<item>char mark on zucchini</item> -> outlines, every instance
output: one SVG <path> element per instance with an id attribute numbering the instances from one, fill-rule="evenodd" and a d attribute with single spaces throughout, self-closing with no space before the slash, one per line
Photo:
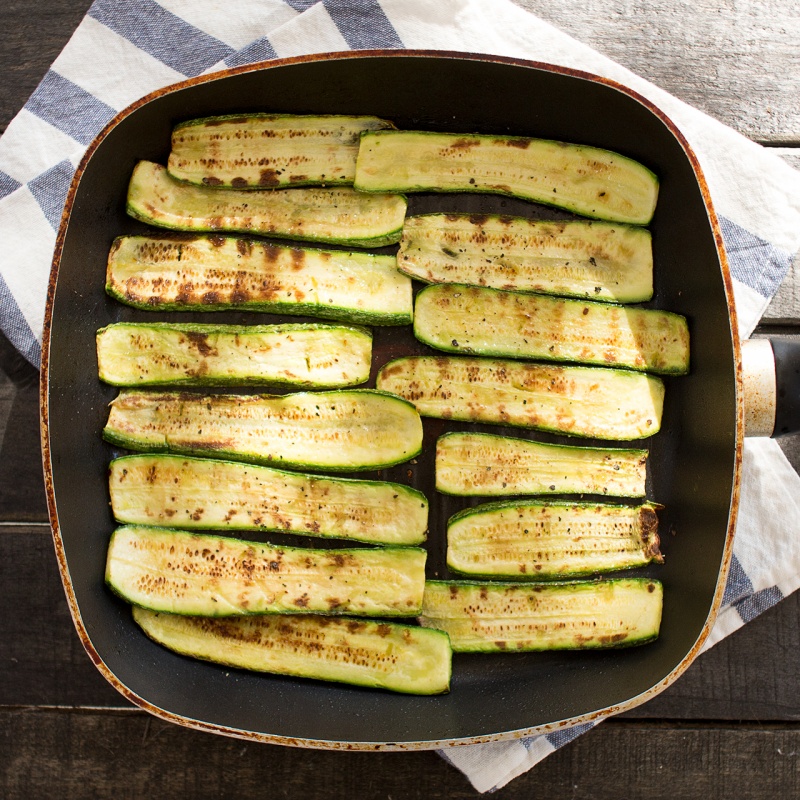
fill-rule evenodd
<path id="1" fill-rule="evenodd" d="M 426 553 L 422 548 L 402 547 L 323 550 L 276 546 L 215 535 L 143 526 L 125 526 L 115 529 L 109 545 L 106 566 L 106 582 L 110 589 L 130 603 L 156 611 L 194 616 L 224 617 L 253 614 L 308 613 L 366 616 L 410 616 L 419 612 L 423 596 Z"/>
<path id="2" fill-rule="evenodd" d="M 385 392 L 363 389 L 280 395 L 241 395 L 123 390 L 113 402 L 103 434 L 106 441 L 137 451 L 213 456 L 294 469 L 318 469 L 343 472 L 377 469 L 404 462 L 419 454 L 422 444 L 422 426 L 419 415 L 411 403 Z"/>
<path id="3" fill-rule="evenodd" d="M 398 268 L 413 278 L 429 283 L 454 283 L 586 298 L 606 302 L 630 303 L 650 300 L 654 291 L 651 233 L 643 227 L 596 221 L 537 221 L 518 217 L 466 214 L 426 214 L 406 218 L 398 256 Z"/>
<path id="4" fill-rule="evenodd" d="M 361 247 L 378 247 L 399 242 L 406 210 L 405 197 L 395 193 L 363 194 L 346 186 L 332 187 L 280 189 L 256 192 L 240 189 L 227 189 L 185 184 L 171 177 L 164 166 L 142 160 L 134 169 L 128 189 L 127 210 L 131 216 L 151 225 L 182 231 L 237 232 L 304 241 L 333 243 Z"/>
<path id="5" fill-rule="evenodd" d="M 244 463 L 159 454 L 141 454 L 114 459 L 109 468 L 109 486 L 113 513 L 118 522 L 181 528 L 231 530 L 264 530 L 394 545 L 416 545 L 425 541 L 428 518 L 428 502 L 423 494 L 407 486 L 390 482 L 347 479 L 291 472 Z"/>
<path id="6" fill-rule="evenodd" d="M 589 146 L 522 137 L 469 134 L 454 134 L 419 131 L 371 131 L 362 135 L 357 161 L 354 187 L 362 191 L 393 192 L 437 191 L 442 192 L 479 192 L 509 195 L 565 209 L 587 217 L 640 225 L 647 225 L 653 217 L 658 195 L 658 178 L 645 166 L 620 154 Z"/>
<path id="7" fill-rule="evenodd" d="M 392 122 L 368 116 L 263 114 L 220 116 L 191 120 L 178 124 L 174 129 L 167 169 L 174 178 L 192 184 L 225 188 L 257 189 L 312 185 L 347 185 L 353 182 L 360 135 L 363 131 L 392 128 Z"/>
<path id="8" fill-rule="evenodd" d="M 377 375 L 377 388 L 397 394 L 415 404 L 421 416 L 522 427 L 585 437 L 614 440 L 630 440 L 648 437 L 659 431 L 663 407 L 664 383 L 657 377 L 631 371 L 579 366 L 552 366 L 507 360 L 482 358 L 413 356 L 396 359 L 383 366 Z"/>
<path id="9" fill-rule="evenodd" d="M 662 613 L 663 591 L 661 582 L 646 578 L 617 578 L 606 580 L 524 584 L 430 581 L 426 583 L 421 622 L 423 626 L 448 632 L 454 652 L 510 652 L 621 647 L 644 644 L 658 638 Z"/>

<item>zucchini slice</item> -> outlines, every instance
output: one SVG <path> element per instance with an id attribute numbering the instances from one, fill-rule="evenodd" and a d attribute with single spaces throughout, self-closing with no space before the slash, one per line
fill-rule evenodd
<path id="1" fill-rule="evenodd" d="M 142 526 L 122 526 L 113 532 L 108 549 L 105 580 L 110 589 L 131 604 L 167 613 L 214 617 L 274 613 L 318 613 L 369 616 L 408 616 L 418 612 L 422 601 L 426 552 L 420 548 L 335 549 L 321 550 L 282 547 L 218 536 Z"/>
<path id="2" fill-rule="evenodd" d="M 462 357 L 444 357 L 413 356 L 396 359 L 383 366 L 377 376 L 377 387 L 413 402 L 421 416 L 524 427 L 584 437 L 617 440 L 648 438 L 659 430 L 663 407 L 664 385 L 658 377 L 630 371 L 587 367 L 542 365 L 505 360 Z"/>
<path id="3" fill-rule="evenodd" d="M 421 622 L 423 626 L 446 631 L 454 652 L 532 651 L 621 647 L 647 643 L 657 638 L 662 614 L 663 590 L 660 581 L 644 578 L 627 578 L 596 581 L 529 584 L 430 581 L 426 583 Z"/>
<path id="4" fill-rule="evenodd" d="M 172 385 L 240 385 L 265 383 L 298 387 L 344 387 L 366 382 L 371 366 L 372 337 L 368 330 L 351 327 L 317 324 L 292 324 L 255 326 L 207 325 L 188 323 L 117 323 L 99 330 L 96 338 L 99 378 L 115 386 Z"/>
<path id="5" fill-rule="evenodd" d="M 174 392 L 142 392 L 124 389 L 113 402 L 103 434 L 107 441 L 133 450 L 222 457 L 284 467 L 347 471 L 378 469 L 406 461 L 420 453 L 422 442 L 422 426 L 419 415 L 411 403 L 388 393 L 363 389 L 281 395 L 208 395 Z"/>
<path id="6" fill-rule="evenodd" d="M 659 548 L 658 523 L 655 505 L 647 503 L 639 506 L 531 501 L 506 501 L 466 509 L 449 518 L 447 532 L 447 565 L 454 571 L 471 576 L 549 579 L 575 577 L 636 567 L 663 561 Z"/>
<path id="7" fill-rule="evenodd" d="M 147 635 L 156 642 L 180 654 L 236 668 L 378 688 L 408 694 L 430 695 L 448 692 L 451 673 L 452 653 L 447 635 L 442 632 L 384 621 L 350 620 L 327 617 L 281 615 L 248 617 L 223 620 L 163 614 L 133 607 L 133 617 Z"/>
<path id="8" fill-rule="evenodd" d="M 360 191 L 385 192 L 405 191 L 476 192 L 508 195 L 569 210 L 587 217 L 643 225 L 650 223 L 656 206 L 659 185 L 658 178 L 642 164 L 617 153 L 589 146 L 515 136 L 440 133 L 423 131 L 373 131 L 362 134 L 358 155 L 354 185 Z"/>
<path id="9" fill-rule="evenodd" d="M 440 284 L 427 287 L 417 294 L 414 316 L 414 332 L 417 339 L 439 350 L 480 355 L 562 361 L 613 366 L 664 374 L 687 374 L 689 367 L 689 334 L 686 318 L 674 313 L 651 309 L 646 309 L 453 284 Z"/>
<path id="10" fill-rule="evenodd" d="M 425 541 L 428 521 L 428 502 L 421 492 L 397 483 L 324 477 L 290 472 L 236 462 L 158 454 L 127 456 L 113 460 L 109 472 L 109 486 L 113 513 L 117 522 L 196 529 L 263 530 L 395 545 L 415 545 Z"/>
<path id="11" fill-rule="evenodd" d="M 594 221 L 536 221 L 518 217 L 475 214 L 429 214 L 407 217 L 398 255 L 398 266 L 405 274 L 428 283 L 455 283 L 594 299 L 600 301 L 624 303 L 647 301 L 653 296 L 653 263 L 651 233 L 642 227 Z"/>
<path id="12" fill-rule="evenodd" d="M 169 172 L 176 179 L 195 184 L 242 189 L 260 189 L 290 186 L 353 184 L 360 135 L 363 131 L 395 127 L 390 122 L 371 116 L 253 114 L 220 116 L 192 120 L 177 124 L 172 133 L 172 147 L 167 166 Z"/>
<path id="13" fill-rule="evenodd" d="M 116 239 L 110 251 L 107 268 L 106 291 L 122 303 L 146 310 L 176 310 L 209 311 L 231 309 L 295 315 L 306 315 L 368 325 L 403 325 L 412 322 L 412 281 L 397 270 L 395 257 L 343 251 L 327 251 L 287 246 L 232 237 L 202 236 L 171 238 L 164 236 L 129 236 Z"/>
<path id="14" fill-rule="evenodd" d="M 128 190 L 127 211 L 131 216 L 151 225 L 182 231 L 232 231 L 305 241 L 326 242 L 365 247 L 376 247 L 396 243 L 400 238 L 406 210 L 406 199 L 400 194 L 362 194 L 349 187 L 285 189 L 255 192 L 235 189 L 219 189 L 185 184 L 171 177 L 164 166 L 141 160 L 134 169 Z"/>
<path id="15" fill-rule="evenodd" d="M 436 453 L 436 487 L 438 491 L 451 495 L 476 496 L 539 494 L 593 494 L 620 497 L 645 497 L 647 450 L 636 449 L 582 447 L 551 444 L 489 434 L 451 432 L 438 437 Z"/>

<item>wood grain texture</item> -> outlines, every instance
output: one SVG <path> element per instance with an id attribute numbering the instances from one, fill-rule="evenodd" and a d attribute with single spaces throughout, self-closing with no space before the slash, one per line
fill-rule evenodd
<path id="1" fill-rule="evenodd" d="M 60 797 L 79 798 L 111 797 L 134 800 L 153 792 L 159 797 L 264 799 L 282 797 L 429 800 L 478 797 L 463 777 L 432 752 L 391 754 L 379 753 L 314 752 L 257 744 L 203 734 L 155 720 L 140 712 L 67 712 L 57 709 L 17 709 L 0 711 L 0 764 L 0 795 L 9 800 L 51 797 L 55 786 Z M 617 800 L 622 797 L 674 800 L 703 797 L 714 800 L 797 797 L 800 790 L 800 725 L 751 726 L 723 729 L 700 724 L 676 725 L 617 721 L 602 724 L 491 796 L 503 800 L 544 797 L 602 800 Z"/>
<path id="2" fill-rule="evenodd" d="M 665 0 L 514 0 L 515 3 L 549 22 L 673 94 L 758 142 L 777 144 L 800 144 L 800 67 L 797 60 L 800 37 L 800 7 L 791 0 L 761 0 L 757 2 L 737 2 L 733 0 L 698 0 L 688 3 Z"/>
<path id="3" fill-rule="evenodd" d="M 0 85 L 0 132 L 4 131 L 10 121 L 23 105 L 67 42 L 91 4 L 90 0 L 61 0 L 32 3 L 27 0 L 6 0 L 0 7 L 0 72 L 4 77 Z"/>

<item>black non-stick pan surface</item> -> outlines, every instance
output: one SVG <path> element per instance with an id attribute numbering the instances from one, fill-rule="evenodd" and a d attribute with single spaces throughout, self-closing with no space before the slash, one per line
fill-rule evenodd
<path id="1" fill-rule="evenodd" d="M 42 389 L 43 447 L 56 552 L 78 633 L 99 669 L 128 698 L 163 717 L 208 730 L 292 744 L 327 747 L 430 747 L 453 741 L 478 741 L 511 736 L 633 706 L 675 679 L 694 657 L 718 604 L 728 562 L 738 483 L 737 345 L 729 313 L 727 272 L 718 246 L 719 236 L 697 163 L 669 121 L 641 99 L 604 80 L 548 66 L 491 57 L 441 53 L 376 52 L 327 55 L 273 62 L 158 92 L 117 117 L 90 148 L 73 183 L 56 250 L 45 331 Z M 129 607 L 111 594 L 103 584 L 106 547 L 114 526 L 105 477 L 110 459 L 124 452 L 102 442 L 101 431 L 116 390 L 99 382 L 94 347 L 96 329 L 121 320 L 198 320 L 255 324 L 278 321 L 280 317 L 249 313 L 178 314 L 150 313 L 124 307 L 104 294 L 105 260 L 114 237 L 147 229 L 125 214 L 125 194 L 131 171 L 140 158 L 165 163 L 173 124 L 192 117 L 253 111 L 379 115 L 406 129 L 527 135 L 613 149 L 644 163 L 661 178 L 661 193 L 652 226 L 655 263 L 655 306 L 687 315 L 691 332 L 691 375 L 668 379 L 663 431 L 645 442 L 650 451 L 648 498 L 664 505 L 660 518 L 665 564 L 638 571 L 662 579 L 665 589 L 662 633 L 657 642 L 637 648 L 604 651 L 454 656 L 452 690 L 444 696 L 420 697 L 230 669 L 179 656 L 148 640 L 133 622 Z M 469 429 L 469 425 L 426 420 L 423 456 L 380 475 L 421 488 L 431 500 L 428 576 L 445 578 L 445 523 L 451 513 L 480 501 L 445 497 L 434 491 L 432 451 L 436 437 L 446 429 Z M 493 195 L 411 195 L 409 213 L 438 210 L 507 213 L 550 219 L 570 216 L 553 209 Z M 398 354 L 425 351 L 406 328 L 374 329 L 373 382 L 376 368 Z M 472 428 L 555 442 L 565 439 L 490 426 Z M 255 534 L 253 538 L 286 542 L 287 537 Z"/>

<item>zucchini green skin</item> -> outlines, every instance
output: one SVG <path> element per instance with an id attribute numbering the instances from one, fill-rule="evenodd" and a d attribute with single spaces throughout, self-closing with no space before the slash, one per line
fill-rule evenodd
<path id="1" fill-rule="evenodd" d="M 157 236 L 126 236 L 115 239 L 109 254 L 105 292 L 123 304 L 149 311 L 199 311 L 236 310 L 311 316 L 364 325 L 404 325 L 413 321 L 412 281 L 397 270 L 395 256 L 295 247 L 234 237 L 190 235 L 179 237 Z"/>
<path id="2" fill-rule="evenodd" d="M 425 541 L 428 522 L 428 502 L 422 492 L 398 483 L 326 477 L 285 471 L 235 462 L 161 454 L 123 456 L 112 461 L 109 470 L 109 486 L 113 513 L 118 522 L 197 530 L 262 530 L 391 545 L 416 545 Z"/>
<path id="3" fill-rule="evenodd" d="M 186 323 L 117 323 L 98 330 L 96 340 L 99 376 L 102 381 L 118 386 L 233 386 L 266 384 L 311 388 L 352 386 L 368 380 L 371 362 L 372 338 L 370 331 L 360 328 L 319 324 L 292 324 L 247 326 Z"/>
<path id="4" fill-rule="evenodd" d="M 417 294 L 414 318 L 414 334 L 419 341 L 441 351 L 488 356 L 520 358 L 602 365 L 663 374 L 683 375 L 689 371 L 689 333 L 686 318 L 672 312 L 615 305 L 455 284 L 440 284 L 427 287 Z"/>
<path id="5" fill-rule="evenodd" d="M 652 562 L 663 563 L 659 548 L 658 521 L 655 506 L 648 503 L 636 506 L 589 503 L 571 503 L 551 501 L 517 500 L 482 505 L 459 512 L 449 519 L 447 529 L 447 565 L 454 572 L 479 577 L 548 580 L 578 577 L 644 566 Z"/>
<path id="6" fill-rule="evenodd" d="M 615 497 L 645 497 L 647 451 L 640 449 L 583 447 L 552 444 L 490 434 L 450 432 L 438 437 L 436 453 L 436 490 L 445 494 L 464 496 L 591 494 Z"/>
<path id="7" fill-rule="evenodd" d="M 487 358 L 410 356 L 394 360 L 383 366 L 377 375 L 376 386 L 413 402 L 421 416 L 539 429 L 573 436 L 615 440 L 633 440 L 651 436 L 659 430 L 663 408 L 664 384 L 658 377 L 633 371 L 579 366 L 555 366 Z"/>
<path id="8" fill-rule="evenodd" d="M 640 225 L 647 225 L 652 218 L 658 197 L 658 178 L 645 166 L 617 153 L 588 146 L 515 136 L 443 133 L 424 131 L 373 131 L 362 134 L 353 186 L 360 191 L 400 191 L 475 192 L 508 195 L 568 210 L 587 217 Z"/>
<path id="9" fill-rule="evenodd" d="M 129 215 L 151 225 L 182 231 L 239 232 L 303 241 L 323 242 L 363 247 L 378 247 L 396 243 L 400 238 L 407 205 L 403 195 L 386 193 L 369 195 L 357 192 L 349 187 L 283 189 L 257 192 L 235 189 L 219 189 L 185 184 L 171 177 L 164 166 L 141 160 L 135 168 L 129 185 L 126 208 Z"/>
<path id="10" fill-rule="evenodd" d="M 191 616 L 224 617 L 255 614 L 306 613 L 365 616 L 411 616 L 420 610 L 424 585 L 425 549 L 402 547 L 318 550 L 307 548 L 282 547 L 214 535 L 144 526 L 121 526 L 112 533 L 107 554 L 105 582 L 113 592 L 131 604 L 161 612 Z"/>
<path id="11" fill-rule="evenodd" d="M 433 695 L 448 692 L 452 669 L 452 653 L 447 635 L 438 631 L 384 621 L 334 619 L 330 617 L 275 615 L 218 620 L 163 614 L 133 607 L 133 619 L 152 640 L 180 654 L 235 668 L 377 688 L 406 694 Z"/>
<path id="12" fill-rule="evenodd" d="M 476 214 L 427 214 L 406 217 L 398 256 L 398 268 L 407 275 L 427 283 L 453 283 L 592 299 L 603 302 L 630 303 L 647 301 L 653 297 L 653 263 L 651 234 L 647 229 L 636 226 L 588 220 L 546 221 L 507 216 Z"/>
<path id="13" fill-rule="evenodd" d="M 103 438 L 112 444 L 143 452 L 166 452 L 185 455 L 203 455 L 294 469 L 318 469 L 344 472 L 379 469 L 407 461 L 420 453 L 422 445 L 422 423 L 412 403 L 386 392 L 364 389 L 331 391 L 282 395 L 241 395 L 123 390 L 112 403 Z"/>
<path id="14" fill-rule="evenodd" d="M 360 136 L 363 131 L 395 127 L 391 122 L 371 116 L 263 114 L 217 116 L 186 121 L 175 126 L 167 169 L 174 178 L 188 183 L 224 188 L 247 189 L 267 189 L 313 185 L 352 185 Z"/>
<path id="15" fill-rule="evenodd" d="M 442 630 L 448 634 L 454 652 L 510 652 L 615 648 L 639 645 L 655 640 L 659 634 L 663 601 L 663 588 L 659 581 L 646 578 L 617 578 L 604 580 L 528 584 L 466 581 L 426 581 L 423 610 L 419 620 L 424 627 Z"/>

